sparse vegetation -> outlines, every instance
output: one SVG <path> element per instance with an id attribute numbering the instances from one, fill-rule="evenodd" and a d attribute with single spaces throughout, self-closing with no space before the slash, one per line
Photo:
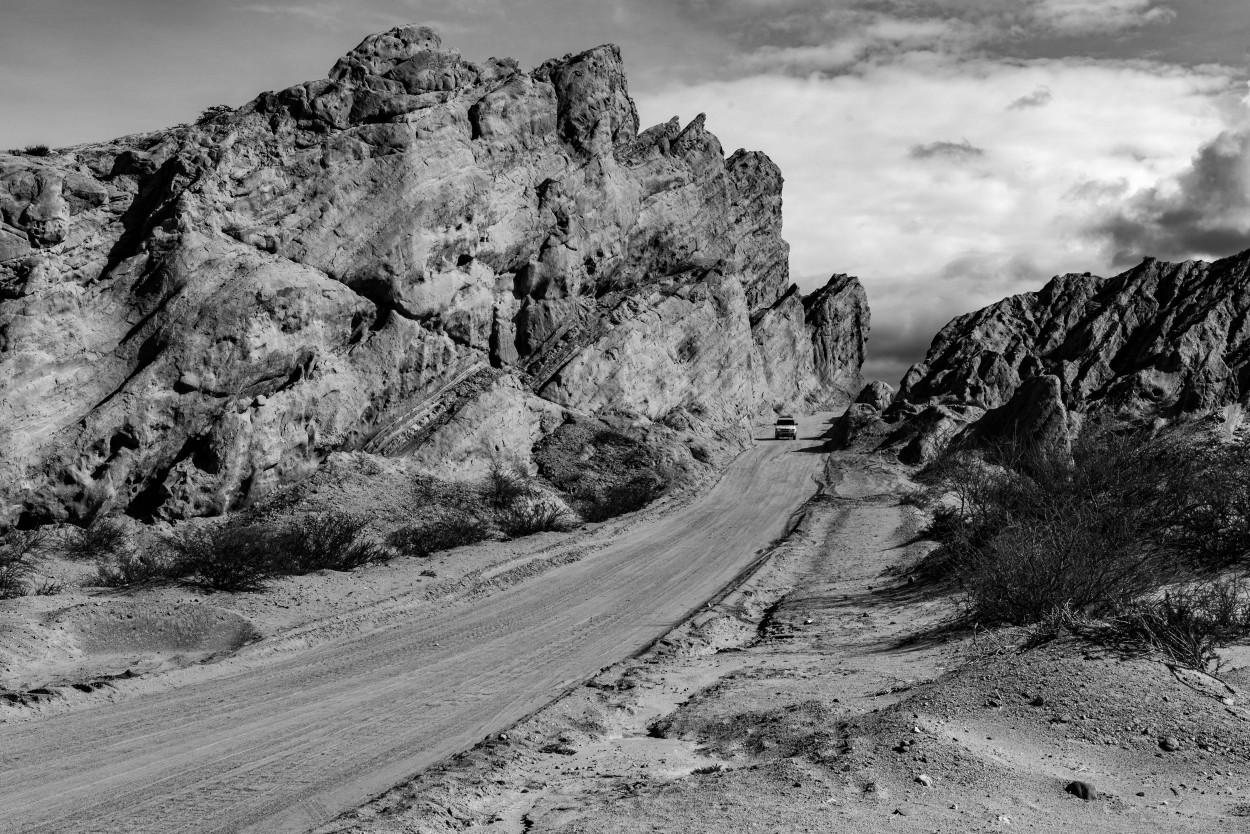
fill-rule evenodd
<path id="1" fill-rule="evenodd" d="M 498 515 L 497 522 L 501 530 L 510 538 L 517 538 L 542 532 L 571 530 L 577 523 L 562 507 L 548 500 L 543 500 L 532 503 L 522 503 L 508 508 Z"/>
<path id="2" fill-rule="evenodd" d="M 577 496 L 577 505 L 582 515 L 587 521 L 598 522 L 638 510 L 662 495 L 668 484 L 661 477 L 653 475 L 634 478 L 628 482 L 611 484 L 602 488 L 586 490 Z"/>
<path id="3" fill-rule="evenodd" d="M 309 514 L 293 522 L 274 539 L 277 549 L 273 557 L 274 572 L 301 575 L 323 569 L 349 571 L 386 558 L 386 552 L 365 536 L 366 519 L 343 513 Z"/>
<path id="4" fill-rule="evenodd" d="M 43 530 L 15 530 L 6 535 L 0 542 L 0 600 L 25 596 L 30 590 L 26 582 L 42 559 L 49 544 L 49 538 Z"/>
<path id="5" fill-rule="evenodd" d="M 1167 584 L 1234 565 L 1250 552 L 1250 489 L 1244 476 L 1250 455 L 1244 446 L 1219 442 L 1213 435 L 1191 427 L 1154 433 L 1095 423 L 1067 451 L 1036 449 L 1017 443 L 1003 443 L 978 452 L 956 451 L 926 473 L 943 489 L 954 491 L 955 505 L 938 511 L 926 533 L 943 543 L 921 564 L 922 571 L 955 576 L 966 594 L 970 619 L 985 625 L 1036 623 L 1060 607 L 1090 616 L 1110 617 L 1148 604 L 1142 602 Z M 1172 595 L 1151 608 L 1150 622 L 1172 629 L 1201 599 Z"/>
<path id="6" fill-rule="evenodd" d="M 659 497 L 673 481 L 656 448 L 631 430 L 613 428 L 601 421 L 581 418 L 567 422 L 536 447 L 535 457 L 540 473 L 558 489 L 571 496 L 571 503 L 586 521 L 600 521 L 637 510 Z"/>
<path id="7" fill-rule="evenodd" d="M 491 530 L 483 519 L 466 511 L 447 512 L 441 517 L 431 519 L 393 531 L 387 540 L 388 544 L 406 555 L 421 557 L 428 557 L 434 553 L 481 541 L 489 537 Z"/>
<path id="8" fill-rule="evenodd" d="M 1168 591 L 1162 597 L 1139 602 L 1112 621 L 1116 636 L 1136 640 L 1153 647 L 1180 664 L 1197 669 L 1219 668 L 1218 648 L 1250 635 L 1250 585 L 1244 577 L 1226 577 Z"/>
<path id="9" fill-rule="evenodd" d="M 48 145 L 40 143 L 26 146 L 20 151 L 25 155 L 41 157 L 45 157 L 51 155 L 51 149 Z"/>
<path id="10" fill-rule="evenodd" d="M 177 551 L 170 549 L 138 553 L 124 552 L 116 554 L 110 558 L 101 559 L 97 567 L 96 584 L 103 587 L 125 587 L 143 584 L 163 579 L 175 579 L 187 576 L 190 570 L 190 564 L 182 559 Z"/>
<path id="11" fill-rule="evenodd" d="M 123 522 L 116 519 L 97 519 L 88 526 L 71 531 L 66 535 L 62 545 L 63 551 L 68 558 L 75 560 L 85 560 L 90 559 L 107 560 L 130 547 L 131 535 Z"/>
<path id="12" fill-rule="evenodd" d="M 482 496 L 491 506 L 501 509 L 509 507 L 521 499 L 531 496 L 534 491 L 527 478 L 518 472 L 516 467 L 507 465 L 500 461 L 494 461 L 481 487 Z"/>
<path id="13" fill-rule="evenodd" d="M 195 125 L 202 125 L 213 120 L 217 117 L 226 114 L 234 113 L 234 108 L 227 105 L 214 105 L 206 108 L 200 113 L 195 121 Z"/>
<path id="14" fill-rule="evenodd" d="M 188 529 L 174 535 L 167 541 L 180 570 L 185 571 L 184 575 L 194 577 L 203 585 L 214 590 L 235 592 L 261 590 L 274 572 L 273 554 L 281 550 L 280 531 L 272 525 L 257 524 L 244 526 L 226 525 Z"/>

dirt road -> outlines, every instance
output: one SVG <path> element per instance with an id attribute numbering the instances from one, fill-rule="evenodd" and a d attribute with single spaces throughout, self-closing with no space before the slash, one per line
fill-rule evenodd
<path id="1" fill-rule="evenodd" d="M 203 683 L 0 729 L 0 818 L 6 831 L 49 832 L 304 831 L 528 714 L 570 685 L 649 643 L 738 573 L 762 547 L 782 533 L 790 514 L 811 495 L 825 460 L 813 439 L 824 426 L 821 416 L 802 421 L 799 442 L 765 442 L 737 458 L 717 487 L 682 510 L 631 530 L 608 548 L 482 599 L 414 622 L 334 643 Z"/>

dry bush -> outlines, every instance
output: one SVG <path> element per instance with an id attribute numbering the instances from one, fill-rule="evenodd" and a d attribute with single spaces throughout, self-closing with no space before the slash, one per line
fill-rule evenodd
<path id="1" fill-rule="evenodd" d="M 51 148 L 45 144 L 36 144 L 27 146 L 22 149 L 22 153 L 30 156 L 45 157 L 51 155 Z"/>
<path id="2" fill-rule="evenodd" d="M 576 526 L 576 522 L 561 506 L 549 501 L 539 501 L 534 503 L 513 506 L 498 515 L 497 522 L 501 530 L 511 538 L 518 538 L 542 532 L 571 530 Z"/>
<path id="3" fill-rule="evenodd" d="M 1167 592 L 1160 598 L 1141 601 L 1116 617 L 1113 626 L 1115 635 L 1152 646 L 1179 664 L 1202 670 L 1213 667 L 1218 671 L 1219 660 L 1216 649 L 1250 635 L 1250 586 L 1245 577 L 1227 577 Z"/>
<path id="4" fill-rule="evenodd" d="M 1074 444 L 1071 453 L 1032 447 L 1018 442 L 1001 442 L 976 452 L 955 450 L 925 475 L 955 491 L 957 508 L 935 518 L 927 534 L 943 543 L 921 563 L 921 572 L 954 574 L 967 592 L 971 618 L 984 624 L 1036 622 L 1052 609 L 1067 606 L 1089 615 L 1106 615 L 1190 572 L 1220 569 L 1243 559 L 1250 550 L 1250 489 L 1242 475 L 1250 461 L 1246 448 L 1213 442 L 1210 435 L 1189 427 L 1152 434 L 1094 422 Z"/>
<path id="5" fill-rule="evenodd" d="M 262 590 L 275 572 L 273 555 L 282 548 L 282 530 L 271 525 L 257 524 L 244 526 L 225 525 L 184 530 L 167 540 L 173 556 L 184 575 L 193 577 L 201 584 L 214 590 L 235 592 Z"/>
<path id="6" fill-rule="evenodd" d="M 0 541 L 0 599 L 9 599 L 27 595 L 30 589 L 26 586 L 26 580 L 43 558 L 50 541 L 46 533 L 41 530 L 13 530 Z"/>
<path id="7" fill-rule="evenodd" d="M 580 513 L 586 521 L 595 522 L 607 520 L 642 508 L 663 494 L 668 485 L 667 481 L 658 476 L 637 477 L 627 482 L 613 484 L 599 489 L 589 490 L 577 496 L 576 504 Z"/>
<path id="8" fill-rule="evenodd" d="M 131 548 L 131 534 L 124 523 L 116 519 L 99 519 L 87 526 L 66 533 L 62 548 L 68 558 L 75 560 L 107 559 Z"/>
<path id="9" fill-rule="evenodd" d="M 535 490 L 527 478 L 518 472 L 516 468 L 496 461 L 492 465 L 480 488 L 483 500 L 495 508 L 504 509 L 523 499 L 530 497 Z"/>
<path id="10" fill-rule="evenodd" d="M 110 558 L 100 560 L 97 569 L 96 584 L 103 587 L 124 587 L 143 584 L 159 580 L 183 578 L 192 570 L 191 566 L 174 551 L 158 549 L 150 552 L 138 553 L 121 552 Z"/>
<path id="11" fill-rule="evenodd" d="M 442 516 L 397 529 L 390 534 L 386 543 L 408 556 L 427 557 L 434 553 L 478 542 L 490 537 L 490 526 L 481 518 L 466 511 L 448 511 Z"/>
<path id="12" fill-rule="evenodd" d="M 386 552 L 364 535 L 368 520 L 345 513 L 328 512 L 320 514 L 310 514 L 292 522 L 273 539 L 275 550 L 271 558 L 271 565 L 275 573 L 303 575 L 318 570 L 326 569 L 349 571 L 386 558 Z"/>

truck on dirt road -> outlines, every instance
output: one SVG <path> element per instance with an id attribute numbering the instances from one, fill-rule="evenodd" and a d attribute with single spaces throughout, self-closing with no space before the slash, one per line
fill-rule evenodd
<path id="1" fill-rule="evenodd" d="M 778 417 L 775 426 L 775 439 L 797 439 L 797 421 L 792 415 L 782 415 Z"/>

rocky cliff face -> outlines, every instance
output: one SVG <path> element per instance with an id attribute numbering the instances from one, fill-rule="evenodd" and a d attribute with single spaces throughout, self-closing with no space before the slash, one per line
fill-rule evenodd
<path id="1" fill-rule="evenodd" d="M 1193 417 L 1250 397 L 1250 252 L 1211 263 L 1196 261 L 1174 264 L 1147 259 L 1135 268 L 1112 278 L 1070 274 L 1055 278 L 1038 292 L 1018 295 L 952 321 L 936 337 L 924 362 L 909 369 L 889 417 L 910 418 L 914 429 L 903 456 L 924 459 L 948 437 L 975 423 L 977 432 L 1001 433 L 1013 425 L 1025 434 L 1063 443 L 1075 415 L 1099 411 L 1132 420 Z"/>
<path id="2" fill-rule="evenodd" d="M 805 302 L 790 285 L 781 222 L 781 174 L 763 154 L 738 151 L 727 159 L 700 117 L 683 127 L 677 120 L 641 132 L 616 48 L 603 47 L 523 71 L 512 60 L 467 61 L 426 28 L 403 27 L 369 38 L 335 64 L 327 78 L 261 96 L 241 109 L 213 108 L 194 125 L 41 155 L 0 154 L 0 525 L 84 518 L 103 506 L 144 518 L 214 515 L 309 475 L 335 449 L 438 456 L 443 465 L 507 451 L 523 455 L 560 422 L 565 409 L 622 412 L 652 421 L 681 406 L 730 423 L 768 408 L 836 398 L 856 389 L 868 312 L 858 283 L 842 277 Z"/>

